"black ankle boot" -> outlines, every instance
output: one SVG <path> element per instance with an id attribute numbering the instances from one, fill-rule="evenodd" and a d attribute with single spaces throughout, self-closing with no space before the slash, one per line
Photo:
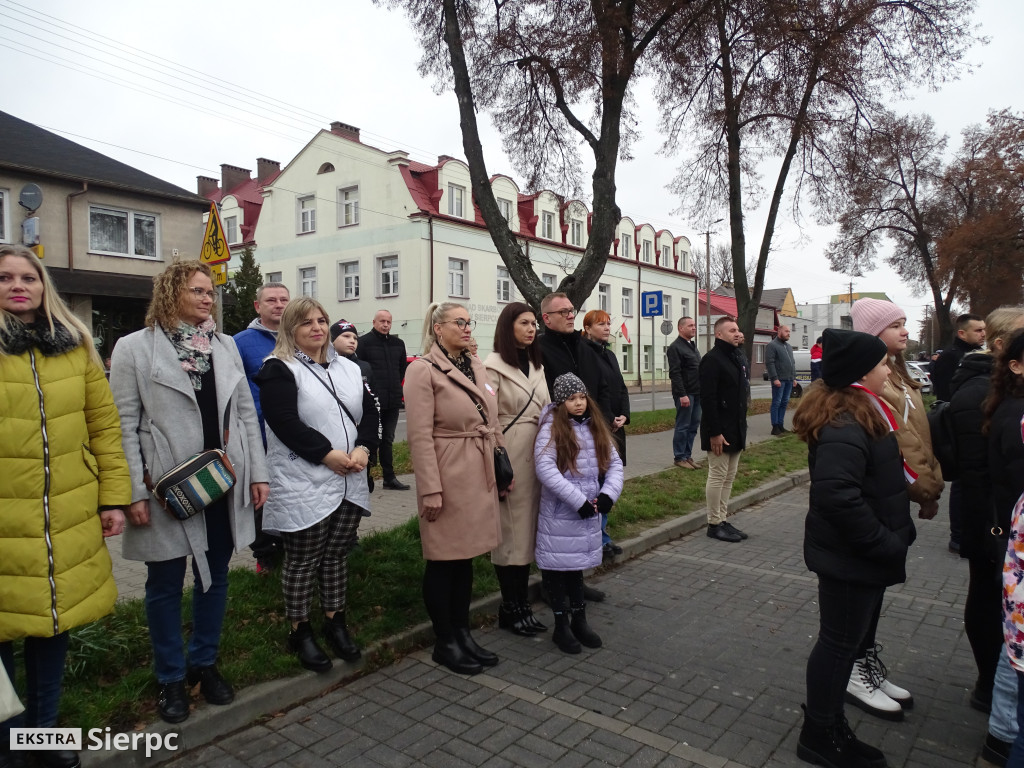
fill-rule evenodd
<path id="1" fill-rule="evenodd" d="M 80 768 L 81 764 L 81 760 L 78 752 L 67 750 L 55 750 L 53 751 L 41 751 L 36 753 L 36 758 L 39 765 L 43 768 Z"/>
<path id="2" fill-rule="evenodd" d="M 868 747 L 854 738 L 851 730 L 847 734 L 848 726 L 844 729 L 845 718 L 840 722 L 828 725 L 817 724 L 808 719 L 806 713 L 797 746 L 797 754 L 802 760 L 829 768 L 884 768 L 886 763 L 883 755 L 880 762 L 862 754 L 858 746 Z"/>
<path id="3" fill-rule="evenodd" d="M 162 684 L 158 695 L 157 710 L 160 717 L 166 722 L 176 724 L 185 721 L 189 716 L 189 700 L 185 685 L 185 680 Z"/>
<path id="4" fill-rule="evenodd" d="M 533 627 L 530 626 L 523 615 L 519 606 L 513 603 L 502 602 L 499 607 L 498 616 L 498 628 L 507 629 L 516 635 L 532 637 L 536 633 Z"/>
<path id="5" fill-rule="evenodd" d="M 479 646 L 471 635 L 468 627 L 453 628 L 453 633 L 457 643 L 469 656 L 473 658 L 483 666 L 487 667 L 496 665 L 499 660 L 495 654 Z"/>
<path id="6" fill-rule="evenodd" d="M 570 628 L 570 617 L 568 612 L 563 611 L 554 613 L 555 619 L 555 627 L 552 635 L 552 639 L 559 649 L 566 653 L 573 654 L 577 654 L 581 652 L 581 647 L 580 643 L 574 635 Z"/>
<path id="7" fill-rule="evenodd" d="M 454 636 L 450 636 L 443 639 L 439 637 L 436 641 L 432 657 L 433 661 L 446 667 L 452 671 L 461 674 L 473 675 L 482 671 L 483 667 L 477 659 L 471 656 L 459 645 Z"/>
<path id="8" fill-rule="evenodd" d="M 324 637 L 336 656 L 346 661 L 351 662 L 360 658 L 361 652 L 359 648 L 348 633 L 344 611 L 337 611 L 332 618 L 326 618 L 323 629 Z"/>
<path id="9" fill-rule="evenodd" d="M 602 646 L 601 638 L 591 629 L 587 621 L 585 606 L 571 608 L 571 614 L 570 629 L 575 638 L 584 646 L 591 648 L 598 648 Z"/>
<path id="10" fill-rule="evenodd" d="M 519 609 L 525 624 L 532 629 L 535 633 L 539 633 L 547 631 L 548 627 L 537 619 L 532 611 L 532 607 L 528 601 L 524 601 L 519 605 Z"/>
<path id="11" fill-rule="evenodd" d="M 222 676 L 214 665 L 203 667 L 193 667 L 188 670 L 187 679 L 189 686 L 200 685 L 200 693 L 208 703 L 216 705 L 225 705 L 231 703 L 234 699 L 234 692 L 232 687 Z"/>
<path id="12" fill-rule="evenodd" d="M 288 649 L 297 655 L 301 665 L 305 668 L 318 673 L 327 672 L 332 666 L 332 662 L 316 641 L 309 621 L 302 621 L 290 633 L 287 640 Z"/>

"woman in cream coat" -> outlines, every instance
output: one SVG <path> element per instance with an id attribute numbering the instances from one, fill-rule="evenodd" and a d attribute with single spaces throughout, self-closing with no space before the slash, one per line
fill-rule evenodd
<path id="1" fill-rule="evenodd" d="M 541 409 L 550 399 L 543 368 L 540 346 L 536 344 L 537 322 L 533 309 L 527 304 L 516 302 L 506 306 L 499 316 L 496 327 L 493 352 L 484 361 L 490 385 L 496 394 L 498 417 L 515 475 L 515 490 L 500 501 L 501 542 L 490 554 L 500 586 L 503 600 L 499 608 L 498 625 L 519 635 L 531 636 L 548 628 L 534 617 L 528 599 L 529 568 L 533 561 L 540 493 L 534 469 L 534 446 Z"/>
<path id="2" fill-rule="evenodd" d="M 154 279 L 154 291 L 146 319 L 147 328 L 120 339 L 113 352 L 110 383 L 120 415 L 123 444 L 131 475 L 132 499 L 123 550 L 124 558 L 145 561 L 148 569 L 145 602 L 159 690 L 158 713 L 166 722 L 182 722 L 190 713 L 185 678 L 212 704 L 226 704 L 233 700 L 233 689 L 218 673 L 216 664 L 227 597 L 228 563 L 233 551 L 240 551 L 255 539 L 254 510 L 265 502 L 269 489 L 262 439 L 251 392 L 233 338 L 217 332 L 211 314 L 215 297 L 209 267 L 195 260 L 174 263 Z M 228 428 L 227 453 L 236 473 L 236 483 L 226 496 L 189 520 L 179 521 L 161 506 L 148 488 L 168 470 L 203 450 L 222 447 L 224 432 Z M 187 560 L 191 555 L 196 584 L 193 593 L 193 626 L 186 665 L 182 634 L 182 598 Z"/>
<path id="3" fill-rule="evenodd" d="M 473 577 L 473 558 L 495 548 L 501 540 L 493 447 L 505 444 L 498 425 L 495 398 L 482 362 L 467 352 L 474 324 L 464 306 L 450 302 L 429 306 L 424 326 L 423 355 L 408 365 L 404 386 L 409 447 L 415 473 L 421 540 L 426 565 L 423 582 L 424 601 L 437 639 L 432 659 L 458 673 L 473 674 L 499 661 L 494 654 L 480 647 L 469 634 L 469 614 Z"/>

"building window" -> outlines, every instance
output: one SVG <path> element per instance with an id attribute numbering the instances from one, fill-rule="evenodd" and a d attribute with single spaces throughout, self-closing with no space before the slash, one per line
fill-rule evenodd
<path id="1" fill-rule="evenodd" d="M 632 240 L 630 234 L 623 234 L 621 237 L 621 250 L 620 255 L 622 258 L 633 259 L 635 258 L 635 253 L 632 248 Z"/>
<path id="2" fill-rule="evenodd" d="M 8 190 L 0 189 L 0 243 L 7 243 L 11 242 L 10 237 L 10 232 L 8 231 L 9 213 L 8 207 L 10 194 Z"/>
<path id="3" fill-rule="evenodd" d="M 599 284 L 599 309 L 607 313 L 611 314 L 610 303 L 610 294 L 611 286 L 608 284 Z"/>
<path id="4" fill-rule="evenodd" d="M 554 232 L 555 228 L 554 223 L 554 214 L 547 212 L 542 212 L 542 235 L 545 239 L 554 240 L 555 238 Z"/>
<path id="5" fill-rule="evenodd" d="M 335 172 L 335 167 L 330 162 L 326 162 L 321 165 L 318 171 L 318 175 L 328 173 Z"/>
<path id="6" fill-rule="evenodd" d="M 358 261 L 339 263 L 339 279 L 340 283 L 338 292 L 341 300 L 351 300 L 358 299 L 360 295 L 360 288 L 359 265 Z"/>
<path id="7" fill-rule="evenodd" d="M 582 247 L 583 241 L 583 222 L 579 220 L 571 220 L 571 244 L 578 247 Z"/>
<path id="8" fill-rule="evenodd" d="M 754 354 L 755 362 L 763 364 L 764 362 L 764 356 L 765 344 L 755 344 L 754 347 Z"/>
<path id="9" fill-rule="evenodd" d="M 685 251 L 681 251 L 679 255 L 679 270 L 685 272 L 689 272 L 690 270 L 689 253 Z"/>
<path id="10" fill-rule="evenodd" d="M 667 267 L 672 265 L 671 258 L 671 248 L 667 245 L 662 245 L 662 254 L 661 265 Z"/>
<path id="11" fill-rule="evenodd" d="M 266 283 L 281 283 L 283 276 L 281 272 L 270 272 L 266 274 Z"/>
<path id="12" fill-rule="evenodd" d="M 647 263 L 651 263 L 652 257 L 652 245 L 651 241 L 644 240 L 642 244 L 643 260 Z"/>
<path id="13" fill-rule="evenodd" d="M 451 297 L 466 297 L 466 275 L 468 262 L 464 260 L 454 259 L 448 258 L 448 295 Z"/>
<path id="14" fill-rule="evenodd" d="M 681 298 L 681 317 L 690 317 L 689 299 L 687 298 Z"/>
<path id="15" fill-rule="evenodd" d="M 497 267 L 496 294 L 497 302 L 508 302 L 512 301 L 513 297 L 512 281 L 510 277 L 508 269 L 504 267 Z"/>
<path id="16" fill-rule="evenodd" d="M 317 294 L 317 288 L 316 267 L 299 268 L 299 273 L 300 295 L 316 298 Z"/>
<path id="17" fill-rule="evenodd" d="M 651 345 L 643 345 L 642 349 L 643 359 L 643 371 L 647 373 L 651 371 L 653 349 Z"/>
<path id="18" fill-rule="evenodd" d="M 316 232 L 316 200 L 315 196 L 311 195 L 297 199 L 299 223 L 298 232 L 302 233 Z"/>
<path id="19" fill-rule="evenodd" d="M 627 344 L 622 346 L 621 368 L 623 372 L 631 372 L 633 368 L 632 369 L 633 350 L 632 345 Z"/>
<path id="20" fill-rule="evenodd" d="M 633 315 L 633 289 L 629 288 L 623 288 L 622 290 L 621 301 L 622 315 L 628 317 Z"/>
<path id="21" fill-rule="evenodd" d="M 667 320 L 669 321 L 673 320 L 672 303 L 672 297 L 667 294 L 663 294 L 663 320 Z"/>
<path id="22" fill-rule="evenodd" d="M 378 257 L 377 261 L 378 265 L 379 291 L 379 296 L 391 296 L 398 295 L 398 255 Z"/>
<path id="23" fill-rule="evenodd" d="M 455 217 L 464 218 L 465 188 L 454 184 L 448 184 L 448 214 Z"/>
<path id="24" fill-rule="evenodd" d="M 507 222 L 511 223 L 512 215 L 512 204 L 510 200 L 498 198 L 497 201 L 501 215 Z"/>
<path id="25" fill-rule="evenodd" d="M 549 292 L 555 292 L 557 283 L 557 279 L 555 275 L 551 274 L 544 273 L 542 276 L 542 281 L 547 288 Z"/>
<path id="26" fill-rule="evenodd" d="M 142 257 L 156 259 L 159 255 L 158 216 L 129 210 L 119 210 L 90 206 L 90 216 L 89 247 L 91 252 L 113 255 Z"/>
<path id="27" fill-rule="evenodd" d="M 359 224 L 359 190 L 358 185 L 338 190 L 339 222 L 339 227 L 353 226 Z"/>
<path id="28" fill-rule="evenodd" d="M 239 243 L 238 234 L 237 216 L 229 216 L 224 219 L 225 237 L 228 244 L 235 244 Z"/>
<path id="29" fill-rule="evenodd" d="M 802 335 L 802 347 L 806 349 L 809 345 L 809 336 L 807 335 Z"/>

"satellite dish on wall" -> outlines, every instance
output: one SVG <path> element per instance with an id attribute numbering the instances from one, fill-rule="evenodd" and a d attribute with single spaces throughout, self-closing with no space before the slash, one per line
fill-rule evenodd
<path id="1" fill-rule="evenodd" d="M 29 183 L 22 188 L 19 198 L 19 204 L 31 212 L 36 210 L 41 206 L 43 199 L 42 191 L 39 186 L 33 183 Z"/>

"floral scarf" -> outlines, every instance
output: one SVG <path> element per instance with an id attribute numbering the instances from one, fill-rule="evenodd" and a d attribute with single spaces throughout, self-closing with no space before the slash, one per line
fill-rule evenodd
<path id="1" fill-rule="evenodd" d="M 443 351 L 445 355 L 452 364 L 472 382 L 476 383 L 472 368 L 472 359 L 468 352 L 466 351 L 454 357 L 443 346 L 440 342 L 436 342 L 438 347 Z"/>
<path id="2" fill-rule="evenodd" d="M 164 331 L 174 347 L 182 368 L 188 375 L 194 388 L 197 392 L 202 389 L 202 375 L 208 372 L 212 365 L 212 338 L 216 331 L 216 323 L 211 317 L 196 326 L 180 320 L 177 328 Z"/>

